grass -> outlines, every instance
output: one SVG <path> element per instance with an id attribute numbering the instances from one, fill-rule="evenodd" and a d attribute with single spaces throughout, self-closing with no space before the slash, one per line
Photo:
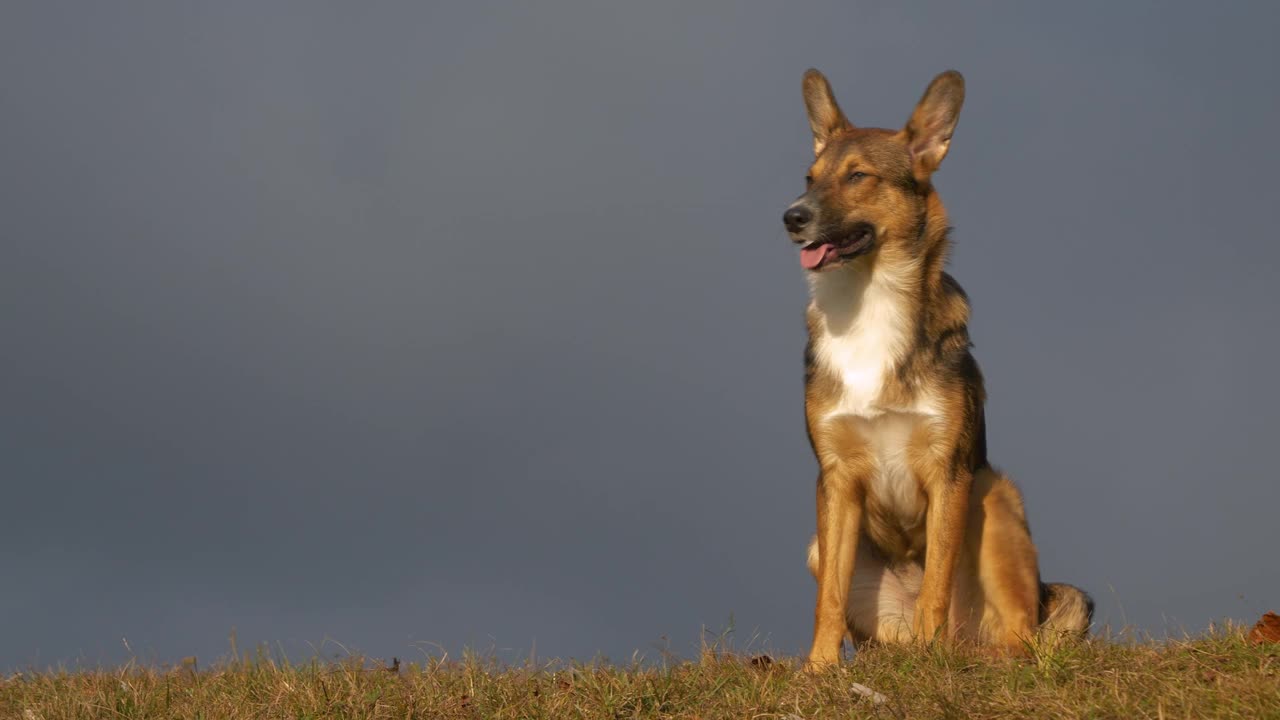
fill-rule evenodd
<path id="1" fill-rule="evenodd" d="M 754 658 L 708 647 L 699 661 L 620 667 L 602 663 L 505 666 L 481 657 L 437 658 L 391 668 L 356 657 L 335 663 L 288 664 L 263 653 L 199 671 L 188 665 L 171 668 L 128 666 L 108 671 L 21 673 L 0 680 L 0 717 L 26 720 L 72 718 L 732 718 L 799 720 L 813 718 L 1280 718 L 1280 644 L 1252 644 L 1238 627 L 1225 627 L 1199 637 L 1156 643 L 1094 641 L 1032 648 L 1029 659 L 990 659 L 965 649 L 884 647 L 863 649 L 845 666 L 817 674 L 804 673 L 797 659 Z"/>

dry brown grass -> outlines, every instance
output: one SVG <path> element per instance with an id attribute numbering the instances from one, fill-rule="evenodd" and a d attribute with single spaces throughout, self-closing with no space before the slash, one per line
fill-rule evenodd
<path id="1" fill-rule="evenodd" d="M 127 667 L 109 671 L 22 673 L 0 680 L 0 717 L 26 720 L 66 718 L 781 718 L 873 717 L 898 718 L 1058 717 L 1069 718 L 1280 718 L 1280 644 L 1253 645 L 1239 628 L 1225 628 L 1196 638 L 1158 643 L 1094 641 L 1035 649 L 1030 660 L 995 660 L 957 649 L 869 648 L 841 668 L 813 676 L 800 671 L 796 659 L 752 662 L 750 656 L 708 651 L 700 661 L 651 666 L 618 667 L 602 664 L 501 666 L 484 658 L 437 658 L 391 670 L 355 657 L 340 663 L 285 664 L 268 657 L 228 662 L 212 669 Z M 855 682 L 882 695 L 876 699 L 855 691 Z"/>

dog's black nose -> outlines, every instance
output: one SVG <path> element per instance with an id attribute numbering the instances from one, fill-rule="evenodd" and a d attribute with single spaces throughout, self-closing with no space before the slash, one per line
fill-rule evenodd
<path id="1" fill-rule="evenodd" d="M 796 233 L 801 231 L 812 219 L 812 213 L 810 209 L 803 205 L 798 205 L 789 208 L 784 214 L 783 221 L 786 228 L 789 232 Z"/>

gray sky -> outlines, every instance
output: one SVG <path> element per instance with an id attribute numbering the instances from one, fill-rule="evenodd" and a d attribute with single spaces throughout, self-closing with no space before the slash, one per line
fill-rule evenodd
<path id="1" fill-rule="evenodd" d="M 1278 246 L 1275 230 L 1280 5 L 1092 3 L 900 6 L 895 3 L 780 4 L 773 10 L 677 3 L 339 4 L 31 2 L 0 7 L 0 471 L 1 667 L 126 660 L 124 637 L 143 660 L 223 654 L 233 626 L 243 646 L 268 640 L 303 658 L 326 637 L 379 656 L 490 648 L 512 655 L 630 658 L 664 643 L 688 653 L 702 627 L 736 623 L 739 645 L 756 633 L 776 651 L 802 651 L 810 638 L 814 589 L 802 559 L 813 520 L 814 467 L 802 426 L 803 272 L 780 227 L 780 212 L 801 189 L 811 145 L 798 88 L 805 67 L 824 69 L 855 124 L 899 127 L 935 72 L 964 71 L 969 93 L 952 150 L 937 179 L 956 230 L 952 270 L 973 299 L 976 352 L 988 379 L 991 456 L 1024 488 L 1045 580 L 1074 582 L 1095 594 L 1101 621 L 1160 633 L 1280 606 L 1275 456 Z"/>

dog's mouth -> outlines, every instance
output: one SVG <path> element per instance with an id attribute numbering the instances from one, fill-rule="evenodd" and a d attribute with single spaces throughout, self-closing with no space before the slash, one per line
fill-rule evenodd
<path id="1" fill-rule="evenodd" d="M 814 242 L 800 248 L 800 263 L 806 270 L 815 271 L 847 261 L 864 254 L 872 249 L 875 241 L 875 230 L 869 223 L 858 223 L 847 233 L 833 241 Z"/>

